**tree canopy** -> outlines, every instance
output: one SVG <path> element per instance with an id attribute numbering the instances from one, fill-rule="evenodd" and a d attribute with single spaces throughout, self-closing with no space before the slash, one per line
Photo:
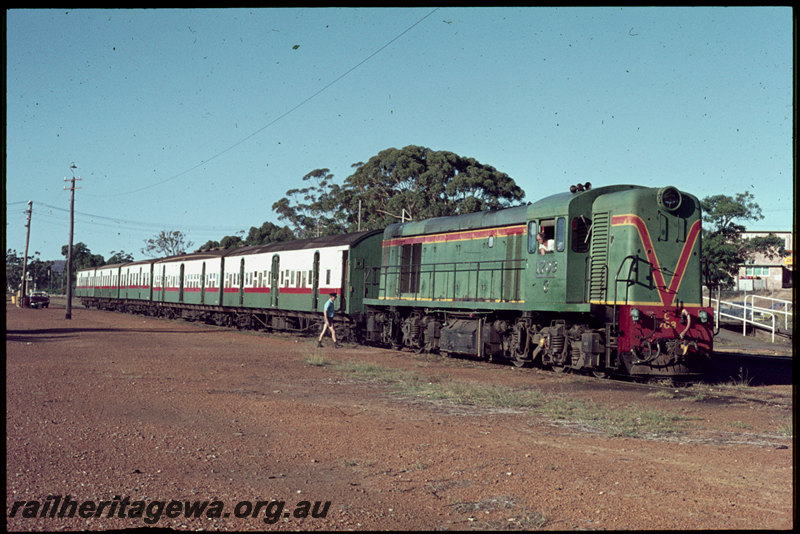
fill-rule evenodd
<path id="1" fill-rule="evenodd" d="M 278 215 L 278 219 L 287 221 L 291 226 L 291 230 L 297 238 L 308 238 L 317 235 L 334 235 L 348 232 L 348 228 L 344 220 L 345 214 L 340 203 L 341 188 L 333 182 L 333 176 L 327 168 L 321 168 L 310 172 L 301 178 L 305 182 L 310 182 L 309 186 L 298 189 L 291 189 L 287 191 L 286 196 L 273 204 L 272 208 Z"/>
<path id="2" fill-rule="evenodd" d="M 159 234 L 154 237 L 145 240 L 145 247 L 140 251 L 144 254 L 150 257 L 171 256 L 183 254 L 194 244 L 190 241 L 186 241 L 186 236 L 180 230 L 162 230 Z"/>
<path id="3" fill-rule="evenodd" d="M 243 239 L 237 235 L 223 237 L 220 241 L 210 240 L 201 246 L 197 251 L 206 251 L 216 249 L 229 249 L 244 246 L 262 245 L 270 243 L 291 240 L 295 238 L 291 229 L 287 226 L 280 227 L 270 222 L 266 221 L 259 227 L 251 227 L 246 238 Z"/>
<path id="4" fill-rule="evenodd" d="M 313 182 L 307 188 L 287 190 L 287 196 L 272 205 L 280 219 L 290 222 L 299 238 L 356 231 L 360 225 L 362 230 L 379 229 L 404 219 L 418 220 L 509 207 L 524 200 L 525 193 L 508 175 L 476 160 L 445 151 L 435 151 L 425 147 L 410 145 L 402 149 L 390 148 L 382 151 L 365 163 L 354 164 L 355 172 L 344 180 L 341 186 L 333 183 L 333 176 L 328 169 L 318 169 L 304 176 L 302 180 Z"/>
<path id="5" fill-rule="evenodd" d="M 267 221 L 263 223 L 260 227 L 251 227 L 247 236 L 244 241 L 244 244 L 249 246 L 256 245 L 262 245 L 274 242 L 280 242 L 294 239 L 294 235 L 288 226 L 281 227 Z"/>
<path id="6" fill-rule="evenodd" d="M 726 195 L 716 195 L 704 198 L 701 202 L 703 213 L 703 221 L 710 226 L 703 231 L 702 252 L 706 282 L 709 287 L 731 287 L 740 268 L 754 254 L 759 253 L 769 257 L 781 256 L 785 253 L 783 239 L 773 235 L 744 239 L 740 234 L 747 229 L 740 221 L 756 221 L 764 218 L 760 207 L 748 191 L 731 197 Z"/>
<path id="7" fill-rule="evenodd" d="M 26 276 L 31 282 L 26 289 L 31 292 L 34 288 L 52 290 L 53 287 L 57 287 L 60 282 L 60 275 L 53 272 L 53 261 L 42 261 L 39 256 L 41 254 L 37 251 L 28 257 L 28 262 L 26 272 Z M 21 288 L 22 274 L 24 258 L 13 249 L 7 249 L 6 274 L 6 289 L 14 291 Z"/>
<path id="8" fill-rule="evenodd" d="M 82 242 L 78 242 L 72 246 L 72 267 L 73 273 L 81 269 L 105 265 L 105 260 L 103 256 L 99 254 L 93 254 L 86 244 Z M 63 245 L 61 251 L 62 255 L 68 259 L 69 249 L 68 245 Z"/>
<path id="9" fill-rule="evenodd" d="M 133 262 L 134 258 L 132 254 L 128 253 L 123 250 L 118 251 L 120 252 L 114 251 L 111 252 L 111 256 L 106 260 L 106 264 L 111 265 L 121 263 Z"/>

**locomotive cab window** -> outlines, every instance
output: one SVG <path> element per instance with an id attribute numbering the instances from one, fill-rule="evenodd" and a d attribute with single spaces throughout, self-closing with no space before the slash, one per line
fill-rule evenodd
<path id="1" fill-rule="evenodd" d="M 564 217 L 559 217 L 556 222 L 555 249 L 558 252 L 562 252 L 565 250 L 566 232 L 566 221 Z"/>
<path id="2" fill-rule="evenodd" d="M 589 251 L 590 245 L 590 240 L 591 220 L 582 215 L 573 218 L 571 222 L 572 238 L 571 237 L 572 249 L 575 252 L 584 253 Z"/>
<path id="3" fill-rule="evenodd" d="M 559 226 L 560 239 L 556 240 L 556 223 L 555 219 L 541 219 L 539 225 L 539 231 L 535 237 L 536 247 L 536 253 L 543 254 L 548 254 L 553 253 L 556 249 L 557 240 L 560 247 L 559 251 L 563 251 L 564 242 L 563 235 L 563 217 Z"/>
<path id="4" fill-rule="evenodd" d="M 537 225 L 535 221 L 530 221 L 528 224 L 527 234 L 528 238 L 528 252 L 532 254 L 537 253 L 538 245 L 536 237 L 537 231 Z"/>

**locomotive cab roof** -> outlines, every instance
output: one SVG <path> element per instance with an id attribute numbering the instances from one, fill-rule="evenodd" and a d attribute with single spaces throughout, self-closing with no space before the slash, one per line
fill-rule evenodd
<path id="1" fill-rule="evenodd" d="M 384 230 L 384 240 L 417 235 L 426 235 L 467 230 L 477 228 L 491 228 L 523 224 L 529 220 L 552 216 L 568 214 L 579 206 L 590 205 L 593 199 L 601 195 L 619 191 L 639 188 L 642 186 L 626 185 L 617 185 L 594 188 L 573 193 L 567 192 L 554 194 L 526 205 L 502 209 L 471 213 L 462 215 L 441 217 L 426 220 L 392 224 Z"/>

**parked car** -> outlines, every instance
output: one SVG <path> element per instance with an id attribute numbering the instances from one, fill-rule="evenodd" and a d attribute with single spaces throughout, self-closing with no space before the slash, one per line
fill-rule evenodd
<path id="1" fill-rule="evenodd" d="M 49 308 L 50 298 L 47 292 L 41 291 L 33 291 L 29 297 L 30 307 L 42 308 Z"/>

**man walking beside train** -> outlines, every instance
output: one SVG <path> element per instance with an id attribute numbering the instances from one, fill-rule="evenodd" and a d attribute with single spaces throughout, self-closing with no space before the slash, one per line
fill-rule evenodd
<path id="1" fill-rule="evenodd" d="M 322 331 L 318 339 L 317 347 L 323 347 L 322 340 L 327 330 L 330 330 L 332 338 L 334 342 L 334 347 L 339 349 L 339 346 L 333 324 L 333 320 L 335 312 L 335 301 L 337 294 L 332 292 L 329 299 L 325 304 L 323 313 L 324 323 Z"/>

